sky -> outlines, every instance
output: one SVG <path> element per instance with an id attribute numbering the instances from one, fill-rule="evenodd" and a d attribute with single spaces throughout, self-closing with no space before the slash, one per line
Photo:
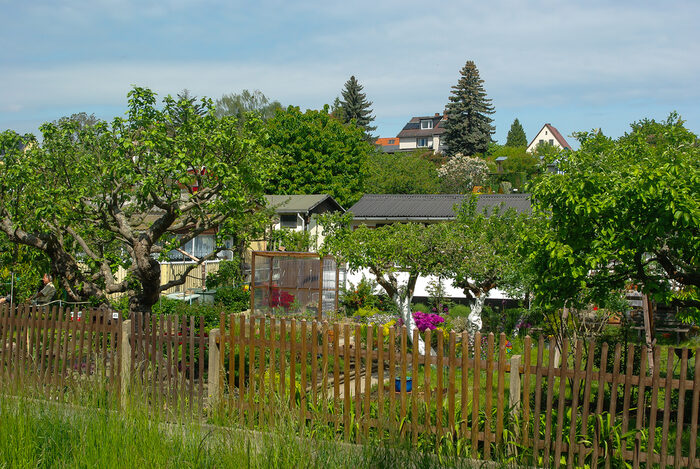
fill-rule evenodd
<path id="1" fill-rule="evenodd" d="M 628 130 L 630 123 L 644 118 L 665 119 L 671 111 L 678 111 L 692 131 L 700 134 L 700 2 L 696 0 L 573 1 L 537 0 L 445 1 L 382 0 L 345 2 L 323 1 L 105 0 L 0 0 L 0 129 L 37 134 L 40 124 L 81 111 L 108 120 L 125 112 L 127 92 L 135 85 L 151 88 L 162 97 L 188 89 L 192 95 L 217 98 L 224 94 L 256 89 L 285 105 L 316 109 L 333 102 L 350 76 L 355 74 L 372 104 L 377 136 L 394 137 L 412 116 L 431 115 L 442 111 L 466 61 L 474 60 L 494 108 L 495 139 L 503 145 L 513 120 L 517 117 L 531 140 L 545 123 L 551 123 L 575 146 L 571 133 L 598 129 L 615 138 Z"/>

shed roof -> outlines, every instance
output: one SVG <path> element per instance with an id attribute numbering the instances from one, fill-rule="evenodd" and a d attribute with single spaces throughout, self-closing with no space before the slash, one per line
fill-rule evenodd
<path id="1" fill-rule="evenodd" d="M 455 217 L 454 206 L 460 204 L 472 196 L 468 194 L 433 194 L 429 195 L 399 194 L 366 194 L 354 205 L 349 210 L 356 219 L 409 219 L 413 218 L 417 220 L 444 219 L 450 219 Z M 531 212 L 530 194 L 485 194 L 477 196 L 477 212 L 499 206 L 505 210 L 512 208 L 521 213 L 527 213 Z"/>
<path id="2" fill-rule="evenodd" d="M 317 207 L 327 201 L 333 207 L 340 211 L 345 211 L 333 198 L 333 197 L 327 194 L 311 194 L 309 195 L 265 195 L 267 206 L 275 209 L 276 213 L 307 213 L 312 211 Z"/>

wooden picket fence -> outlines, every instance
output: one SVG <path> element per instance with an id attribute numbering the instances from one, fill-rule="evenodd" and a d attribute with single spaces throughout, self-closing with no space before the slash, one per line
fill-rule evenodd
<path id="1" fill-rule="evenodd" d="M 20 305 L 13 308 L 5 304 L 0 310 L 0 382 L 4 385 L 16 385 L 20 389 L 32 386 L 42 389 L 46 396 L 55 399 L 63 399 L 66 390 L 70 390 L 77 381 L 85 381 L 85 377 L 100 378 L 100 385 L 119 393 L 119 355 L 117 351 L 118 336 L 120 332 L 120 318 L 107 311 L 94 309 L 82 310 L 66 308 Z"/>
<path id="2" fill-rule="evenodd" d="M 192 316 L 184 317 L 146 315 L 129 321 L 131 341 L 129 367 L 132 380 L 136 379 L 136 384 L 152 409 L 164 412 L 172 416 L 192 416 L 204 410 L 204 385 L 206 356 L 208 348 L 208 336 L 205 332 L 203 315 L 196 319 Z"/>
<path id="3" fill-rule="evenodd" d="M 90 386 L 94 390 L 108 390 L 116 403 L 130 395 L 138 396 L 150 409 L 166 413 L 168 417 L 200 416 L 204 408 L 204 397 L 208 340 L 203 317 L 151 316 L 138 317 L 133 320 L 122 321 L 118 313 L 100 309 L 71 310 L 67 308 L 21 305 L 11 308 L 4 304 L 0 309 L 0 385 L 7 389 L 11 386 L 25 394 L 29 391 L 28 386 L 40 389 L 48 398 L 62 400 L 67 392 L 72 392 L 82 385 Z"/>
<path id="4" fill-rule="evenodd" d="M 216 342 L 219 348 L 220 380 L 217 398 L 223 406 L 253 426 L 293 412 L 301 428 L 325 429 L 350 441 L 363 441 L 372 436 L 381 437 L 401 433 L 415 444 L 464 448 L 463 455 L 486 459 L 506 456 L 539 466 L 596 466 L 625 460 L 635 466 L 655 464 L 677 467 L 700 467 L 697 451 L 700 404 L 700 350 L 670 348 L 662 357 L 659 346 L 652 349 L 656 367 L 648 374 L 646 347 L 603 344 L 597 351 L 594 343 L 564 341 L 560 348 L 561 364 L 555 362 L 554 344 L 525 338 L 523 355 L 509 356 L 506 337 L 476 335 L 471 343 L 467 334 L 424 332 L 413 331 L 412 344 L 422 337 L 435 353 L 414 353 L 405 327 L 379 328 L 355 325 L 276 318 L 247 318 L 241 315 L 222 316 Z M 280 402 L 288 411 L 280 413 Z M 410 378 L 413 390 L 406 390 Z"/>

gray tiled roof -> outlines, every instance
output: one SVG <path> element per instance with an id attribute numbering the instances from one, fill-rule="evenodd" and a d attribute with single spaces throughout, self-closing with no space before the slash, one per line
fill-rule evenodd
<path id="1" fill-rule="evenodd" d="M 366 194 L 348 210 L 353 213 L 355 219 L 408 219 L 412 218 L 419 219 L 449 219 L 455 217 L 454 206 L 468 200 L 471 195 L 451 194 L 419 195 L 393 194 Z M 504 210 L 512 208 L 521 213 L 529 213 L 531 209 L 530 194 L 489 194 L 477 196 L 477 211 L 499 206 Z"/>
<path id="2" fill-rule="evenodd" d="M 275 209 L 276 213 L 305 213 L 310 211 L 327 200 L 333 207 L 337 206 L 337 210 L 343 210 L 341 206 L 329 195 L 325 194 L 313 194 L 309 195 L 265 195 L 267 206 Z"/>

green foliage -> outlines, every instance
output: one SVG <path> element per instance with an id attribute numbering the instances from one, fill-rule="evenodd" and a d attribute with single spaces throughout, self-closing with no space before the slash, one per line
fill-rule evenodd
<path id="1" fill-rule="evenodd" d="M 267 234 L 268 238 L 268 250 L 274 250 L 283 249 L 287 251 L 298 252 L 310 252 L 316 245 L 317 237 L 308 231 L 299 231 L 286 228 L 276 230 L 272 230 Z"/>
<path id="2" fill-rule="evenodd" d="M 36 292 L 43 274 L 50 271 L 50 264 L 47 258 L 41 251 L 33 250 L 26 246 L 13 244 L 7 241 L 0 231 L 0 297 L 6 297 L 13 289 L 15 303 L 24 302 Z"/>
<path id="3" fill-rule="evenodd" d="M 507 136 L 506 147 L 526 147 L 528 143 L 524 130 L 517 117 L 512 124 Z"/>
<path id="4" fill-rule="evenodd" d="M 452 317 L 467 317 L 469 314 L 471 310 L 468 306 L 460 304 L 455 304 L 450 307 L 449 311 L 449 315 Z"/>
<path id="5" fill-rule="evenodd" d="M 595 132 L 578 134 L 581 148 L 562 157 L 558 165 L 563 174 L 548 174 L 537 181 L 533 188 L 533 199 L 546 227 L 542 234 L 530 238 L 527 248 L 530 254 L 531 269 L 536 275 L 535 291 L 539 302 L 559 308 L 570 300 L 578 304 L 599 303 L 612 290 L 622 290 L 629 281 L 635 283 L 657 300 L 690 307 L 684 314 L 697 318 L 700 304 L 700 210 L 700 148 L 695 135 L 687 130 L 678 115 L 672 113 L 665 122 L 645 120 L 632 124 L 632 131 L 615 141 Z"/>
<path id="6" fill-rule="evenodd" d="M 365 139 L 362 130 L 352 126 L 346 126 L 329 115 L 327 107 L 320 111 L 310 110 L 302 113 L 299 108 L 291 106 L 284 111 L 278 112 L 276 116 L 268 122 L 269 148 L 282 156 L 280 170 L 267 186 L 267 193 L 288 195 L 295 194 L 330 194 L 344 207 L 350 206 L 360 198 L 364 190 L 364 170 L 368 156 L 374 149 Z"/>
<path id="7" fill-rule="evenodd" d="M 44 252 L 51 262 L 51 269 L 71 299 L 104 298 L 111 293 L 128 293 L 133 311 L 146 312 L 158 299 L 159 293 L 172 285 L 160 285 L 160 267 L 156 258 L 164 259 L 171 250 L 182 247 L 194 237 L 208 230 L 216 230 L 216 250 L 203 260 L 213 259 L 230 236 L 239 245 L 259 236 L 267 224 L 267 214 L 261 211 L 263 188 L 268 178 L 276 169 L 276 157 L 261 144 L 266 137 L 259 119 L 251 118 L 242 124 L 230 117 L 217 118 L 213 113 L 211 100 L 203 99 L 196 103 L 188 96 L 164 98 L 162 107 L 156 106 L 156 94 L 145 88 L 135 88 L 129 92 L 127 117 L 83 127 L 77 122 L 68 120 L 42 125 L 42 143 L 30 139 L 24 150 L 17 148 L 21 140 L 14 132 L 4 132 L 0 137 L 0 149 L 5 152 L 4 169 L 0 175 L 0 228 L 13 243 L 25 245 Z M 115 275 L 118 266 L 127 269 L 125 280 L 116 280 Z"/>
<path id="8" fill-rule="evenodd" d="M 216 101 L 215 114 L 220 117 L 231 116 L 241 121 L 245 120 L 251 115 L 256 116 L 264 121 L 267 121 L 273 118 L 278 110 L 282 110 L 282 105 L 277 101 L 271 101 L 259 90 L 250 91 L 245 89 L 239 94 L 224 94 L 221 98 Z"/>
<path id="9" fill-rule="evenodd" d="M 448 118 L 444 135 L 448 155 L 454 155 L 460 153 L 467 155 L 484 154 L 487 150 L 492 136 L 495 131 L 493 120 L 490 116 L 495 112 L 490 100 L 487 96 L 483 86 L 483 82 L 473 61 L 467 61 L 465 65 L 460 72 L 460 78 L 457 85 L 453 86 L 449 101 L 446 107 Z"/>
<path id="10" fill-rule="evenodd" d="M 409 153 L 376 153 L 369 156 L 367 167 L 367 173 L 365 181 L 365 192 L 379 194 L 433 194 L 441 192 L 441 185 L 438 177 L 436 164 L 429 160 L 425 152 L 416 151 Z"/>
<path id="11" fill-rule="evenodd" d="M 341 94 L 343 99 L 340 103 L 342 111 L 340 115 L 345 123 L 353 123 L 364 130 L 367 140 L 372 140 L 371 132 L 376 130 L 376 126 L 369 125 L 374 119 L 371 108 L 372 102 L 366 100 L 366 94 L 362 93 L 363 87 L 356 79 L 355 76 L 351 76 L 345 84 Z"/>
<path id="12" fill-rule="evenodd" d="M 240 283 L 243 279 L 240 264 L 236 261 L 226 260 L 222 260 L 219 264 L 218 270 L 212 274 L 208 274 L 206 279 L 207 287 L 213 289 L 224 286 L 234 286 Z"/>
<path id="13" fill-rule="evenodd" d="M 235 313 L 244 311 L 250 308 L 250 293 L 247 289 L 240 287 L 224 286 L 217 288 L 215 295 L 215 303 L 224 306 L 229 313 Z"/>
<path id="14" fill-rule="evenodd" d="M 476 199 L 472 198 L 459 207 L 456 219 L 446 224 L 447 236 L 442 253 L 445 259 L 441 264 L 446 276 L 452 276 L 454 286 L 463 289 L 468 299 L 486 295 L 493 287 L 505 290 L 514 295 L 520 295 L 529 283 L 529 272 L 521 267 L 524 258 L 519 251 L 519 247 L 525 234 L 536 231 L 537 227 L 527 214 L 519 214 L 512 210 L 502 212 L 496 208 L 490 214 L 476 211 Z"/>
<path id="15" fill-rule="evenodd" d="M 372 308 L 377 306 L 377 299 L 375 292 L 377 286 L 376 282 L 363 276 L 359 283 L 356 286 L 349 282 L 347 287 L 342 291 L 339 300 L 339 304 L 344 310 L 347 315 L 354 315 L 360 308 Z"/>

